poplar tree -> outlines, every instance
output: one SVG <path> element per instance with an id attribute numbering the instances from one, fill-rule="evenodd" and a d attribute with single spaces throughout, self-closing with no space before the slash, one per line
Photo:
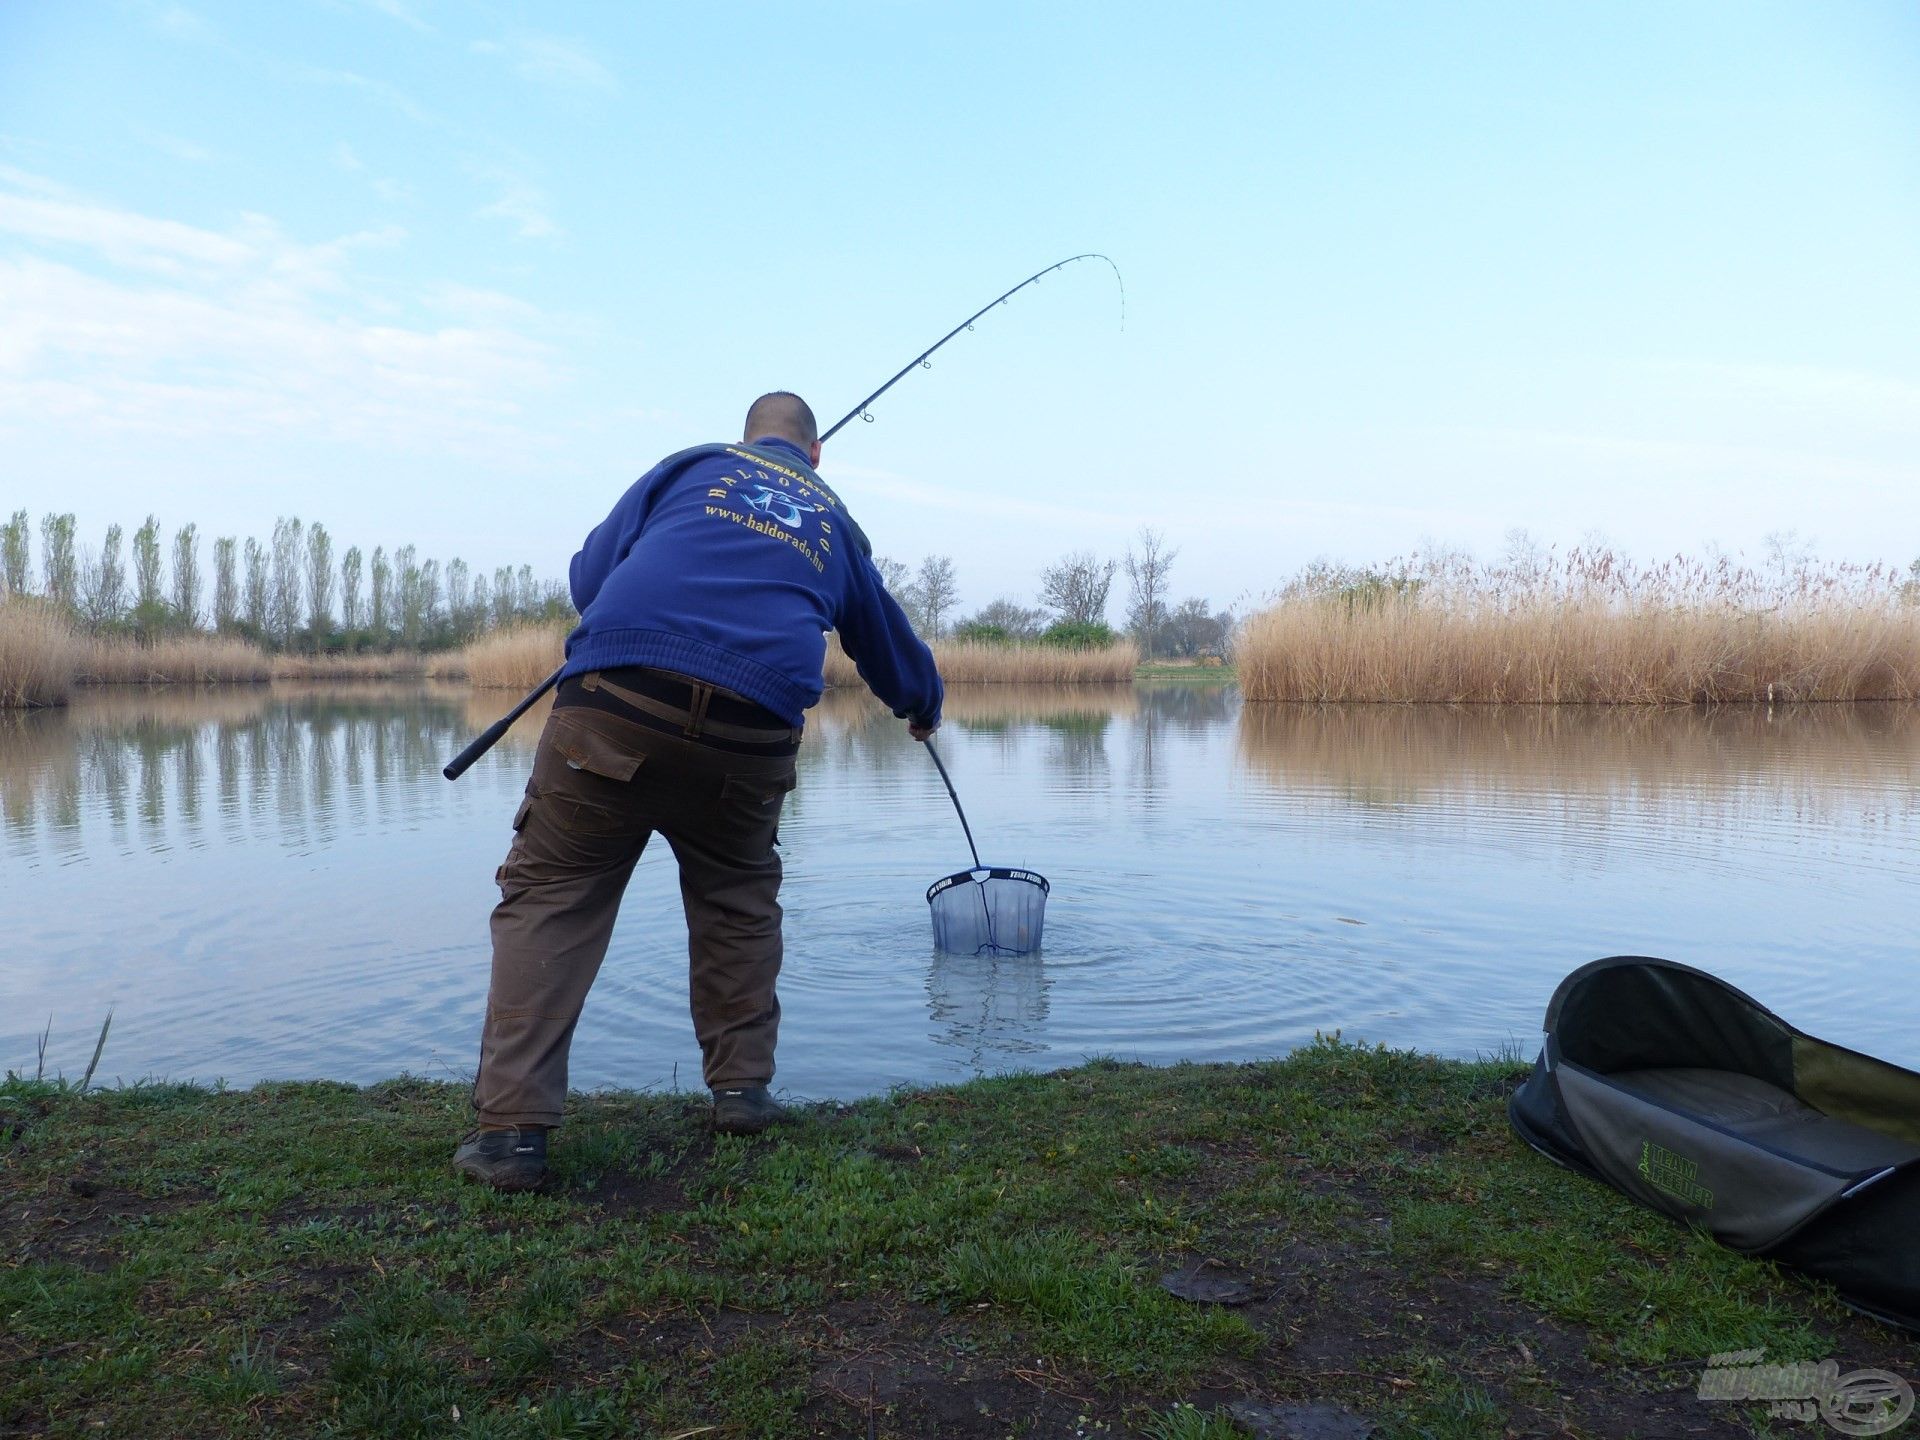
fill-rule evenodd
<path id="1" fill-rule="evenodd" d="M 27 593 L 31 585 L 30 527 L 28 511 L 22 509 L 13 513 L 7 524 L 0 528 L 0 593 L 22 595 Z"/>
<path id="2" fill-rule="evenodd" d="M 197 628 L 199 622 L 200 600 L 202 581 L 198 557 L 198 538 L 196 525 L 189 523 L 177 529 L 173 542 L 171 575 L 174 613 L 179 622 L 190 628 Z"/>
<path id="3" fill-rule="evenodd" d="M 245 540 L 243 604 L 245 621 L 254 638 L 263 640 L 267 637 L 270 621 L 270 577 L 268 552 L 256 539 L 250 537 Z"/>
<path id="4" fill-rule="evenodd" d="M 361 601 L 363 570 L 362 551 L 356 546 L 348 549 L 341 561 L 341 588 L 343 628 L 349 632 L 356 632 L 362 628 L 363 619 Z"/>
<path id="5" fill-rule="evenodd" d="M 307 552 L 308 628 L 317 641 L 331 631 L 334 578 L 331 537 L 323 525 L 316 522 L 307 533 Z"/>
<path id="6" fill-rule="evenodd" d="M 55 604 L 71 612 L 75 609 L 77 594 L 77 562 L 75 552 L 76 519 L 72 513 L 44 515 L 41 522 L 42 556 L 45 595 Z"/>
<path id="7" fill-rule="evenodd" d="M 228 633 L 234 628 L 239 612 L 239 590 L 236 572 L 236 541 L 234 537 L 217 537 L 214 543 L 214 579 L 212 623 L 219 633 Z"/>

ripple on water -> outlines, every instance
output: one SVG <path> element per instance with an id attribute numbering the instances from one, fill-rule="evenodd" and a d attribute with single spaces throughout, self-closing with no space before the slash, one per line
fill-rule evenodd
<path id="1" fill-rule="evenodd" d="M 934 954 L 924 888 L 970 859 L 939 778 L 896 723 L 838 698 L 816 720 L 782 829 L 787 915 L 780 1083 L 799 1094 L 838 1096 L 1105 1054 L 1155 1061 L 1270 1056 L 1323 1032 L 1467 1055 L 1534 1040 L 1548 994 L 1567 970 L 1601 953 L 1661 953 L 1714 969 L 1807 1029 L 1908 1064 L 1920 1063 L 1920 967 L 1907 937 L 1920 860 L 1920 728 L 1909 711 L 1773 717 L 1294 709 L 1243 712 L 1227 693 L 1194 702 L 1153 692 L 969 694 L 941 740 L 985 859 L 1037 869 L 1053 881 L 1045 951 L 1025 958 Z M 454 787 L 436 772 L 477 723 L 465 692 L 393 691 L 85 698 L 68 714 L 0 727 L 0 834 L 12 885 L 0 887 L 0 1063 L 30 1061 L 36 1032 L 53 1015 L 55 1062 L 82 1069 L 105 1008 L 117 1007 L 105 1070 L 121 1076 L 378 1078 L 399 1071 L 468 1072 L 487 986 L 487 909 L 531 743 L 522 731 Z M 686 941 L 672 859 L 658 843 L 642 862 L 577 1038 L 576 1084 L 698 1084 L 686 997 Z"/>

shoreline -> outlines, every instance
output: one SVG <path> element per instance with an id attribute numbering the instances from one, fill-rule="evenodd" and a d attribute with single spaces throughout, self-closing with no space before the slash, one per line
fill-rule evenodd
<path id="1" fill-rule="evenodd" d="M 554 1146 L 554 1192 L 504 1197 L 455 1181 L 447 1161 L 467 1118 L 463 1087 L 404 1078 L 372 1086 L 272 1083 L 237 1092 L 160 1084 L 84 1094 L 16 1078 L 0 1086 L 0 1222 L 14 1242 L 0 1271 L 0 1424 L 39 1433 L 305 1434 L 324 1424 L 351 1435 L 663 1435 L 888 1436 L 1126 1435 L 1186 1440 L 1252 1435 L 1262 1406 L 1321 1403 L 1375 1424 L 1377 1436 L 1753 1434 L 1750 1411 L 1694 1395 L 1705 1355 L 1738 1349 L 1915 1374 L 1920 1348 L 1767 1265 L 1734 1255 L 1534 1155 L 1508 1131 L 1503 1105 L 1526 1068 L 1515 1060 L 1464 1062 L 1349 1045 L 1331 1038 L 1264 1064 L 1146 1067 L 1105 1062 L 811 1107 L 775 1136 L 716 1140 L 686 1094 L 578 1094 Z M 1241 1305 L 1197 1305 L 1167 1294 L 1160 1277 L 1183 1270 L 1244 1287 Z"/>

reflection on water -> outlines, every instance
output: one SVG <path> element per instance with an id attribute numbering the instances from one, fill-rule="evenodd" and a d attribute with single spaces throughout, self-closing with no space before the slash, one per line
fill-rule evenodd
<path id="1" fill-rule="evenodd" d="M 1715 968 L 1815 1032 L 1913 1064 L 1919 971 L 1907 928 L 1920 868 L 1920 721 L 1908 706 L 1683 712 L 1537 708 L 1243 707 L 1230 686 L 962 687 L 951 696 L 941 741 L 987 861 L 1032 866 L 1053 880 L 1046 952 L 1034 957 L 945 957 L 932 952 L 923 888 L 966 862 L 965 843 L 930 763 L 897 721 L 864 696 L 834 692 L 813 713 L 782 838 L 789 883 L 781 1081 L 799 1094 L 836 1095 L 1107 1053 L 1159 1060 L 1275 1054 L 1323 1029 L 1468 1055 L 1530 1037 L 1558 976 L 1603 952 L 1663 953 Z M 484 995 L 490 882 L 542 718 L 535 712 L 457 786 L 438 767 L 512 698 L 454 687 L 333 686 L 89 692 L 70 711 L 0 716 L 0 1064 L 21 1064 L 50 1016 L 58 1060 L 77 1071 L 101 1014 L 118 1007 L 106 1068 L 119 1075 L 380 1077 L 401 1070 L 464 1073 Z M 577 1083 L 667 1084 L 699 1074 L 685 1013 L 685 939 L 671 862 L 660 846 L 642 862 L 575 1051 Z"/>

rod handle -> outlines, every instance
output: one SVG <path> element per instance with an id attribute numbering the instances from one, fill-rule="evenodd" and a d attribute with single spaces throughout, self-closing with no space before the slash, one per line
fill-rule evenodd
<path id="1" fill-rule="evenodd" d="M 450 781 L 456 780 L 503 737 L 517 720 L 552 688 L 558 684 L 565 668 L 564 663 L 526 695 L 504 716 L 484 731 L 443 768 L 443 776 Z"/>

